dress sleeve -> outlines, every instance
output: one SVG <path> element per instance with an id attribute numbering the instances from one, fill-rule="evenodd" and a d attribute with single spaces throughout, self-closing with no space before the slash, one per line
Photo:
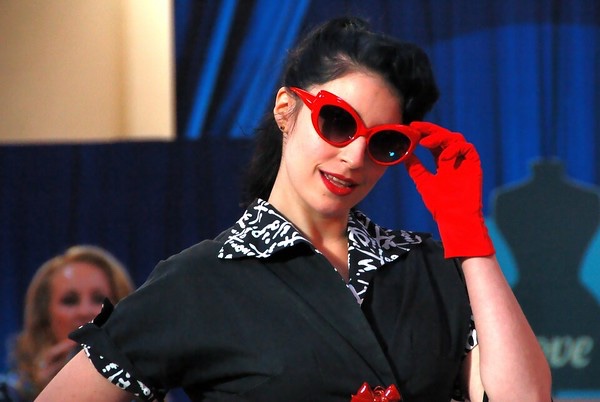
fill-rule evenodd
<path id="1" fill-rule="evenodd" d="M 465 356 L 475 348 L 478 344 L 475 323 L 471 313 L 469 326 L 469 330 L 465 345 Z M 455 381 L 453 390 L 452 399 L 456 401 L 464 401 L 465 399 L 463 387 L 461 383 L 461 373 L 459 373 Z"/>
<path id="2" fill-rule="evenodd" d="M 145 401 L 163 400 L 166 391 L 147 386 L 144 382 L 143 377 L 131 363 L 124 354 L 120 353 L 117 348 L 102 328 L 102 326 L 110 316 L 113 310 L 113 306 L 109 300 L 105 299 L 104 304 L 100 313 L 92 322 L 81 327 L 69 336 L 74 340 L 81 343 L 84 351 L 98 372 L 115 385 L 131 393 L 138 399 Z"/>
<path id="3" fill-rule="evenodd" d="M 210 296 L 210 288 L 214 283 L 209 275 L 212 255 L 216 259 L 215 246 L 203 242 L 179 254 L 159 263 L 142 286 L 118 303 L 113 309 L 108 303 L 95 320 L 72 333 L 70 337 L 81 345 L 99 373 L 116 385 L 144 400 L 161 399 L 169 389 L 198 384 L 203 371 L 197 364 L 203 349 L 203 336 L 213 313 L 207 300 Z M 189 319 L 192 311 L 195 318 Z"/>
<path id="4" fill-rule="evenodd" d="M 477 334 L 477 333 L 473 316 L 471 313 L 469 328 L 469 331 L 467 339 L 465 346 L 465 352 L 467 353 L 471 351 L 478 345 Z"/>

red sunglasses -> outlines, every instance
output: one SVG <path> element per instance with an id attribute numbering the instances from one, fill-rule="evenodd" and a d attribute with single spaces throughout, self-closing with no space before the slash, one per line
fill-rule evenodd
<path id="1" fill-rule="evenodd" d="M 290 87 L 290 90 L 297 94 L 311 111 L 312 122 L 316 131 L 323 140 L 336 147 L 343 147 L 362 136 L 366 137 L 368 154 L 375 163 L 387 166 L 399 163 L 413 152 L 420 138 L 420 133 L 406 125 L 398 124 L 386 124 L 367 128 L 357 112 L 346 101 L 331 93 L 322 89 L 316 96 L 298 87 Z"/>

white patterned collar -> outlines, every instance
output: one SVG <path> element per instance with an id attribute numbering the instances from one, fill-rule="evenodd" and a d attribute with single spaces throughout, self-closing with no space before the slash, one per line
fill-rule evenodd
<path id="1" fill-rule="evenodd" d="M 394 261 L 412 248 L 422 243 L 422 235 L 406 231 L 392 231 L 379 226 L 358 210 L 350 210 L 347 229 L 348 235 L 348 255 L 349 281 L 346 285 L 354 295 L 360 305 L 368 289 L 371 280 L 376 271 L 385 264 Z M 259 199 L 250 205 L 243 215 L 229 231 L 225 233 L 226 239 L 218 255 L 222 259 L 234 259 L 247 257 L 262 258 L 267 258 L 283 249 L 301 244 L 307 244 L 316 253 L 320 253 L 288 220 L 266 201 Z"/>
<path id="2" fill-rule="evenodd" d="M 266 258 L 283 249 L 302 243 L 310 245 L 315 252 L 319 252 L 290 222 L 271 205 L 260 198 L 252 203 L 226 235 L 226 240 L 219 253 L 218 257 L 222 259 L 233 259 L 247 257 Z M 376 224 L 360 211 L 352 210 L 349 215 L 348 228 L 349 249 L 350 259 L 354 253 L 363 265 L 365 269 L 369 269 L 368 265 L 374 265 L 371 269 L 375 269 L 388 262 L 395 260 L 399 256 L 422 242 L 422 235 L 407 231 L 391 231 Z"/>

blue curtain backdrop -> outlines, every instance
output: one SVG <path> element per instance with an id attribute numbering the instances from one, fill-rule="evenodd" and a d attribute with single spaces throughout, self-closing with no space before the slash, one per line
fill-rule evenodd
<path id="1" fill-rule="evenodd" d="M 600 195 L 600 2 L 593 0 L 479 0 L 387 0 L 338 0 L 318 1 L 231 0 L 213 1 L 175 0 L 176 79 L 178 140 L 172 143 L 139 143 L 40 146 L 0 146 L 0 265 L 2 272 L 1 336 L 6 337 L 20 328 L 23 295 L 28 282 L 40 263 L 74 243 L 94 243 L 108 248 L 128 265 L 138 286 L 160 259 L 226 228 L 239 215 L 239 179 L 250 153 L 252 133 L 262 116 L 270 111 L 286 51 L 304 30 L 331 17 L 350 14 L 368 18 L 375 28 L 420 45 L 431 55 L 442 97 L 427 119 L 464 134 L 479 149 L 485 174 L 485 210 L 511 285 L 518 282 L 519 270 L 493 218 L 496 193 L 529 180 L 535 161 L 559 161 L 570 181 Z M 402 167 L 391 168 L 361 207 L 382 225 L 437 233 L 435 226 Z M 581 281 L 600 304 L 600 235 L 596 234 L 589 244 L 579 273 Z M 555 391 L 560 395 L 600 395 L 600 379 L 594 388 L 566 384 Z M 586 319 L 600 321 L 600 314 Z"/>

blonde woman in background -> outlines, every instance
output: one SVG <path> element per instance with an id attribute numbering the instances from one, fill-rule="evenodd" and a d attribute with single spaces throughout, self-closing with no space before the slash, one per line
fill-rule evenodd
<path id="1" fill-rule="evenodd" d="M 0 402 L 31 402 L 64 365 L 79 349 L 78 345 L 68 338 L 68 334 L 85 323 L 90 321 L 99 313 L 104 299 L 108 298 L 114 304 L 133 291 L 134 286 L 123 264 L 107 251 L 97 246 L 79 245 L 70 248 L 63 254 L 55 256 L 43 264 L 34 276 L 26 292 L 23 331 L 17 335 L 11 355 L 11 368 L 8 374 L 0 379 Z"/>

